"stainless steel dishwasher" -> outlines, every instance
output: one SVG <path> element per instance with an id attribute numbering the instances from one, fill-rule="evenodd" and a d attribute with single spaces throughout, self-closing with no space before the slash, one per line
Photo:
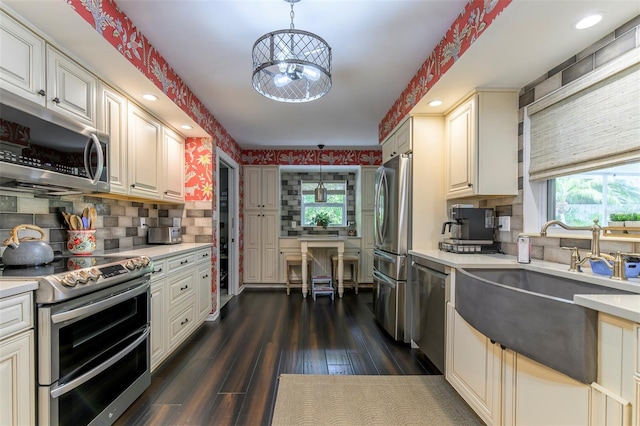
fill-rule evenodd
<path id="1" fill-rule="evenodd" d="M 413 298 L 413 339 L 420 349 L 439 370 L 444 373 L 445 358 L 444 354 L 445 342 L 445 324 L 446 284 L 448 276 L 443 265 L 419 257 L 413 256 L 411 264 L 411 275 Z"/>

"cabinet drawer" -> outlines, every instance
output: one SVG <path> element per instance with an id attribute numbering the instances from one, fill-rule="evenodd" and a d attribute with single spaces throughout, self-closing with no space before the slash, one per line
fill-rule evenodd
<path id="1" fill-rule="evenodd" d="M 31 292 L 22 294 L 0 299 L 0 338 L 4 338 L 8 336 L 33 327 L 33 297 Z"/>
<path id="2" fill-rule="evenodd" d="M 196 261 L 196 257 L 195 253 L 190 253 L 184 255 L 172 257 L 167 259 L 168 265 L 168 273 L 174 272 L 174 271 L 185 268 L 191 265 L 194 265 Z"/>
<path id="3" fill-rule="evenodd" d="M 170 310 L 169 331 L 169 349 L 170 351 L 189 335 L 190 331 L 195 325 L 195 319 L 196 321 L 194 297 L 192 297 L 187 303 L 179 305 L 175 309 Z"/>
<path id="4" fill-rule="evenodd" d="M 194 278 L 195 271 L 186 271 L 184 272 L 175 274 L 168 277 L 169 285 L 169 306 L 170 308 L 178 303 L 190 295 L 194 294 L 194 288 L 196 280 Z"/>
<path id="5" fill-rule="evenodd" d="M 196 255 L 196 259 L 197 263 L 210 261 L 211 257 L 211 252 L 210 248 L 205 248 L 207 249 L 202 249 L 197 251 Z"/>
<path id="6" fill-rule="evenodd" d="M 153 261 L 154 265 L 154 267 L 150 277 L 151 281 L 161 278 L 165 276 L 168 268 L 166 259 L 163 260 Z"/>

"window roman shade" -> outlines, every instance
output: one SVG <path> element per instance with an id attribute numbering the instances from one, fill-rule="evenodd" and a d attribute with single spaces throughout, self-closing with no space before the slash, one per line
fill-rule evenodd
<path id="1" fill-rule="evenodd" d="M 636 161 L 640 161 L 640 48 L 636 48 L 610 63 L 604 65 L 585 77 L 532 104 L 527 108 L 530 119 L 530 180 L 547 179 Z"/>

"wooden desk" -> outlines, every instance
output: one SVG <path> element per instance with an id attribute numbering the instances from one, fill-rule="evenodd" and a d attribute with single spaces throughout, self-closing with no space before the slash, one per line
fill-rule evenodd
<path id="1" fill-rule="evenodd" d="M 299 237 L 298 240 L 301 244 L 302 266 L 302 290 L 303 298 L 307 298 L 309 278 L 307 275 L 307 263 L 308 249 L 316 247 L 323 248 L 336 248 L 338 252 L 338 294 L 341 299 L 344 293 L 343 274 L 344 267 L 343 263 L 344 249 L 344 237 L 320 236 L 307 236 L 305 237 Z"/>

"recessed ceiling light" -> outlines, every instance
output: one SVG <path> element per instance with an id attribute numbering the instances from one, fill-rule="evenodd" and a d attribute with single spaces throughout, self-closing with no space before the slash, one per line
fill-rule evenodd
<path id="1" fill-rule="evenodd" d="M 428 105 L 431 107 L 435 107 L 439 106 L 443 104 L 443 101 L 439 100 L 436 99 L 429 102 Z"/>
<path id="2" fill-rule="evenodd" d="M 144 94 L 142 95 L 143 99 L 150 101 L 157 101 L 158 99 L 158 97 L 154 95 L 150 94 Z"/>
<path id="3" fill-rule="evenodd" d="M 183 129 L 188 130 L 192 129 L 192 126 L 185 124 L 180 127 Z"/>
<path id="4" fill-rule="evenodd" d="M 575 28 L 581 30 L 579 29 L 584 29 L 589 28 L 595 25 L 601 21 L 603 17 L 602 14 L 592 14 L 582 19 L 576 23 Z"/>

